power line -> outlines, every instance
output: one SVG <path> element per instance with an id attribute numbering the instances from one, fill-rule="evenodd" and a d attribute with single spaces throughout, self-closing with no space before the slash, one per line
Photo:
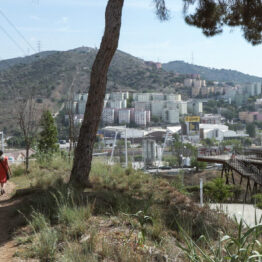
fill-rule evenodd
<path id="1" fill-rule="evenodd" d="M 12 22 L 4 13 L 0 8 L 0 13 L 11 26 L 20 36 L 27 44 L 36 54 L 37 51 L 36 50 L 24 36 L 17 28 Z"/>
<path id="2" fill-rule="evenodd" d="M 15 45 L 26 57 L 26 53 L 23 49 L 11 36 L 0 24 L 0 28 L 7 36 Z"/>

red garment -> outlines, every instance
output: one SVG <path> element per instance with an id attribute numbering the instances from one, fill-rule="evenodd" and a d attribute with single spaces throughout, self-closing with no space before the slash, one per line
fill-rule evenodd
<path id="1" fill-rule="evenodd" d="M 6 171 L 8 171 L 8 158 L 6 157 L 5 156 L 3 160 L 0 160 L 3 163 L 0 163 L 0 183 L 5 183 L 7 182 L 7 178 Z"/>

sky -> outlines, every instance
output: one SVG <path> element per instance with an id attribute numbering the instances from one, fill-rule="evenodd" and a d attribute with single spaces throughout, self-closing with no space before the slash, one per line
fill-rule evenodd
<path id="1" fill-rule="evenodd" d="M 161 22 L 156 17 L 152 0 L 125 0 L 119 44 L 119 49 L 134 56 L 147 60 L 165 63 L 171 61 L 178 60 L 219 69 L 222 68 L 235 70 L 262 77 L 262 45 L 253 46 L 244 39 L 240 29 L 225 28 L 223 33 L 211 38 L 204 36 L 200 29 L 185 24 L 182 12 L 182 0 L 165 0 L 171 12 L 171 17 L 169 21 Z M 57 50 L 68 50 L 82 46 L 99 47 L 104 29 L 104 14 L 107 0 L 0 0 L 0 60 L 32 54 L 38 51 Z M 12 25 L 19 31 L 17 32 Z"/>

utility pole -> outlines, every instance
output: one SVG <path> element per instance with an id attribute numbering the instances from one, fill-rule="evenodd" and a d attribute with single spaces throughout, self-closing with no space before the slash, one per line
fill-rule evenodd
<path id="1" fill-rule="evenodd" d="M 37 41 L 37 50 L 39 54 L 41 51 L 41 41 L 39 41 L 41 40 Z"/>
<path id="2" fill-rule="evenodd" d="M 128 165 L 128 159 L 127 144 L 127 129 L 125 125 L 125 166 L 127 169 Z"/>
<path id="3" fill-rule="evenodd" d="M 111 165 L 113 162 L 112 163 L 113 159 L 114 151 L 116 143 L 117 136 L 118 132 L 116 130 L 115 135 L 113 145 L 111 153 L 110 162 Z"/>
<path id="4" fill-rule="evenodd" d="M 203 180 L 204 179 L 200 178 L 200 206 L 203 207 Z"/>

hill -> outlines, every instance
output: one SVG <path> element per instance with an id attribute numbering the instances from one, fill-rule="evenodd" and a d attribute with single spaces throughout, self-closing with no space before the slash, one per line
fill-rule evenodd
<path id="1" fill-rule="evenodd" d="M 33 259 L 37 261 L 54 261 L 77 262 L 88 261 L 137 262 L 196 261 L 186 259 L 186 254 L 180 246 L 186 246 L 186 236 L 192 242 L 203 235 L 210 241 L 209 246 L 204 243 L 201 247 L 218 246 L 216 240 L 220 239 L 225 235 L 230 235 L 236 233 L 236 226 L 220 212 L 210 210 L 207 206 L 201 207 L 187 196 L 180 192 L 183 187 L 178 177 L 166 179 L 149 175 L 131 168 L 124 169 L 117 165 L 110 166 L 98 159 L 93 161 L 90 179 L 91 188 L 84 191 L 70 187 L 66 182 L 70 177 L 71 163 L 64 157 L 54 155 L 50 161 L 32 162 L 28 179 L 23 171 L 23 166 L 14 167 L 14 176 L 13 181 L 19 189 L 14 193 L 14 197 L 8 200 L 2 208 L 0 199 L 0 214 L 4 214 L 2 224 L 0 225 L 2 242 L 6 243 L 11 238 L 10 231 L 16 229 L 14 243 L 15 249 L 10 249 L 10 243 L 5 245 L 3 251 L 10 254 L 10 262 L 14 251 L 18 261 L 29 261 Z M 250 242 L 246 240 L 247 246 L 252 246 L 255 238 L 251 238 Z M 19 206 L 15 206 L 15 201 L 22 199 Z M 19 218 L 20 224 L 16 224 L 13 218 Z M 198 261 L 204 261 L 202 257 Z M 20 210 L 16 214 L 15 210 Z"/>
<path id="2" fill-rule="evenodd" d="M 15 104 L 14 100 L 18 97 L 23 97 L 26 92 L 34 92 L 39 102 L 44 104 L 54 112 L 58 109 L 68 96 L 69 90 L 73 89 L 73 92 L 88 92 L 91 68 L 97 52 L 95 48 L 81 47 L 67 51 L 53 51 L 41 53 L 23 58 L 17 58 L 0 62 L 0 130 L 5 127 L 10 129 L 11 123 L 14 127 L 14 119 L 11 113 Z M 117 51 L 112 61 L 108 75 L 108 79 L 107 92 L 124 90 L 144 92 L 147 91 L 181 92 L 183 77 L 146 65 L 144 61 L 121 51 Z"/>
<path id="3" fill-rule="evenodd" d="M 46 57 L 50 55 L 55 53 L 57 51 L 44 51 L 46 52 L 41 52 L 37 54 L 32 55 L 25 57 L 21 57 L 10 59 L 0 61 L 0 71 L 6 70 L 7 69 L 13 66 L 20 64 L 29 64 L 33 62 Z"/>
<path id="4" fill-rule="evenodd" d="M 196 65 L 187 63 L 183 61 L 173 61 L 163 64 L 162 63 L 162 68 L 168 72 L 171 72 L 183 74 L 200 74 L 201 78 L 212 81 L 227 82 L 243 83 L 250 82 L 261 82 L 262 78 L 260 77 L 245 74 L 235 70 L 222 69 L 218 69 L 201 66 Z"/>

